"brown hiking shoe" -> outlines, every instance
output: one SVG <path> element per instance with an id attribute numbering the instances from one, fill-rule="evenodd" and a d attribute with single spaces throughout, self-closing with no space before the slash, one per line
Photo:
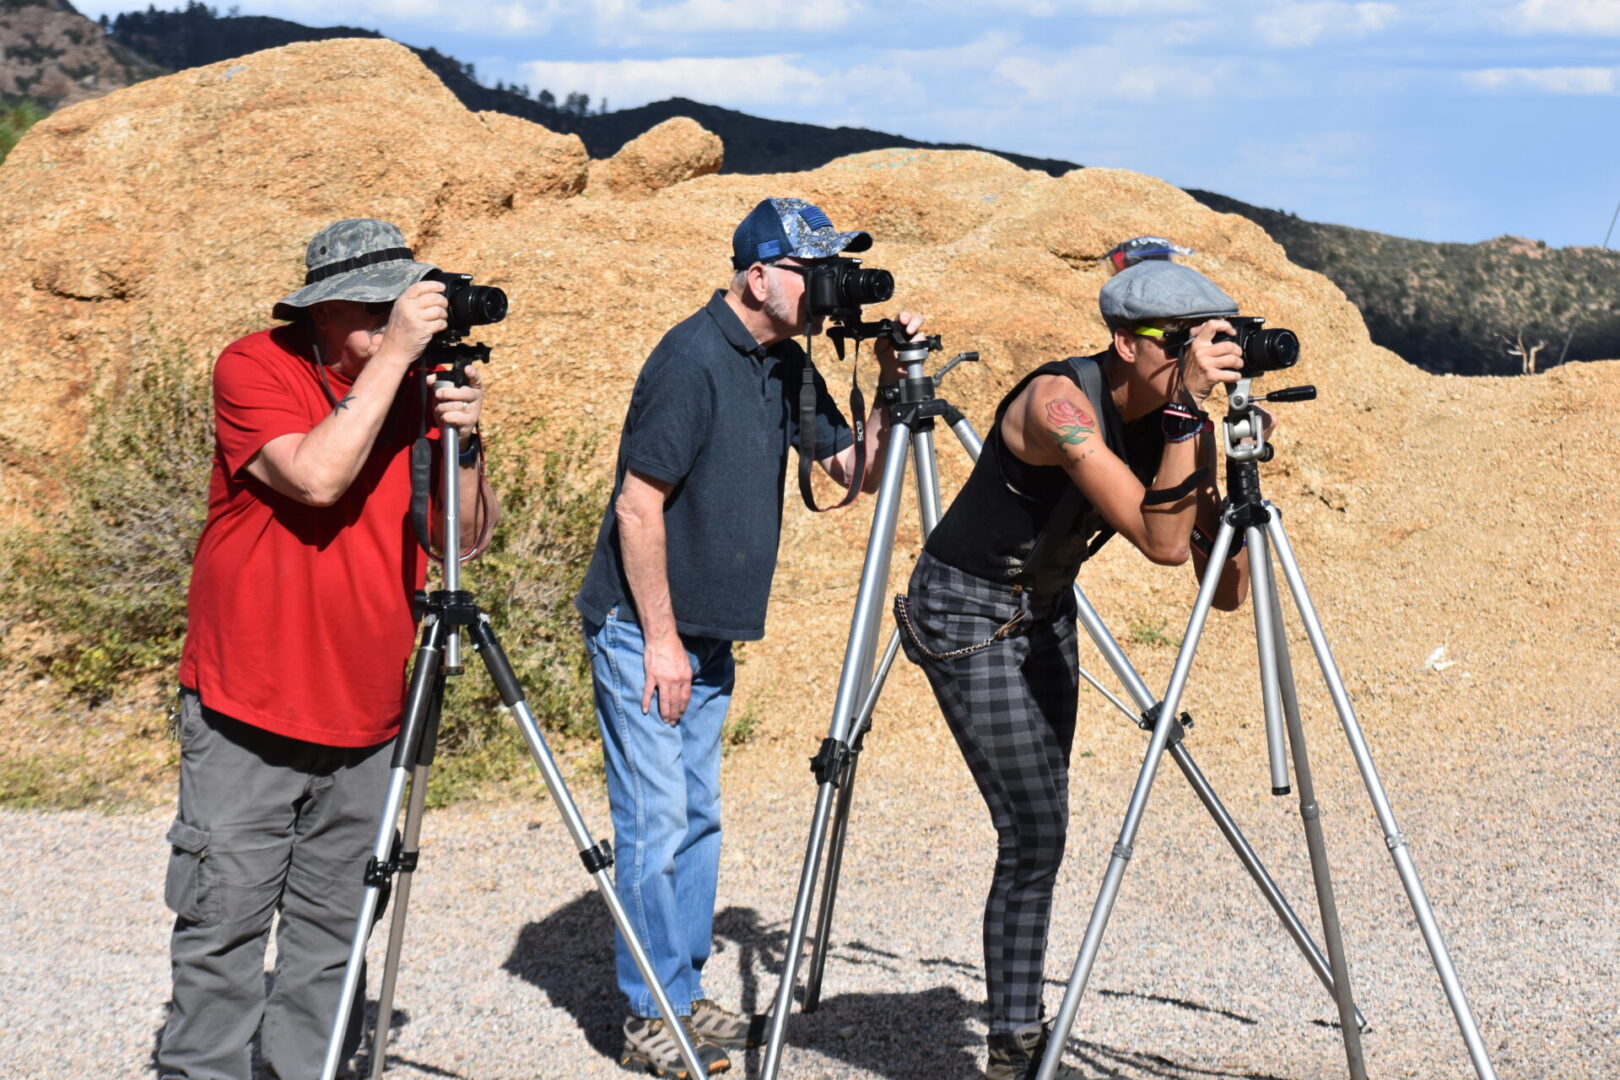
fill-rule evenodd
<path id="1" fill-rule="evenodd" d="M 624 1044 L 620 1056 L 620 1065 L 630 1071 L 646 1072 L 658 1077 L 670 1076 L 682 1080 L 692 1080 L 688 1066 L 680 1053 L 678 1044 L 662 1019 L 631 1016 L 624 1022 Z M 724 1072 L 732 1066 L 729 1057 L 721 1047 L 693 1031 L 689 1027 L 687 1032 L 698 1060 L 708 1075 Z"/>
<path id="2" fill-rule="evenodd" d="M 1050 1022 L 1037 1025 L 1030 1025 L 1010 1033 L 992 1032 L 987 1037 L 988 1050 L 986 1080 L 1033 1080 L 1038 1071 L 1047 1046 L 1050 1030 Z"/>
<path id="3" fill-rule="evenodd" d="M 740 1015 L 724 1008 L 711 999 L 704 998 L 693 1001 L 691 1016 L 693 1031 L 724 1048 L 756 1048 L 764 1043 L 769 1018 L 763 1014 Z"/>

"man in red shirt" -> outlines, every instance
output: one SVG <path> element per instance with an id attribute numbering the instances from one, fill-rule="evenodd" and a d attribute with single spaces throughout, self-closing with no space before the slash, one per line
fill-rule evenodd
<path id="1" fill-rule="evenodd" d="M 415 636 L 412 596 L 425 584 L 427 562 L 410 524 L 410 447 L 425 424 L 457 427 L 465 449 L 459 463 L 463 547 L 471 551 L 493 523 L 494 501 L 482 479 L 477 425 L 483 396 L 475 369 L 465 387 L 435 386 L 431 418 L 423 418 L 420 357 L 449 316 L 442 283 L 422 279 L 434 268 L 414 261 L 397 227 L 369 219 L 348 219 L 324 228 L 308 245 L 306 285 L 277 303 L 272 315 L 289 323 L 243 338 L 224 349 L 214 368 L 215 450 L 206 521 L 196 553 L 188 600 L 188 630 L 180 668 L 182 764 L 164 900 L 174 912 L 171 1009 L 157 1055 L 162 1080 L 250 1080 L 250 1043 L 262 1023 L 261 1054 L 271 1073 L 286 1080 L 318 1075 L 364 886 L 360 876 L 386 795 L 391 742 L 404 707 L 406 666 Z M 268 997 L 262 967 L 272 919 L 278 912 L 277 963 Z M 348 1051 L 358 1040 L 361 1010 L 354 1009 Z"/>

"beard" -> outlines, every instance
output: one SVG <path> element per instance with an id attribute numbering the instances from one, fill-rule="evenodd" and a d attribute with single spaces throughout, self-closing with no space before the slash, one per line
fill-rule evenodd
<path id="1" fill-rule="evenodd" d="M 763 307 L 765 313 L 775 324 L 786 327 L 797 327 L 800 321 L 796 307 L 787 300 L 783 293 L 778 275 L 774 273 L 768 276 L 767 295 Z"/>

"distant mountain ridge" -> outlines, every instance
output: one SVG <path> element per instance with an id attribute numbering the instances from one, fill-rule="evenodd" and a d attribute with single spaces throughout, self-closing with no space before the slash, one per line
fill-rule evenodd
<path id="1" fill-rule="evenodd" d="M 1524 360 L 1512 350 L 1533 351 L 1539 369 L 1556 364 L 1567 346 L 1567 360 L 1620 358 L 1620 254 L 1595 248 L 1552 249 L 1538 242 L 1505 237 L 1479 244 L 1428 243 L 1336 225 L 1319 224 L 1207 191 L 1189 190 L 1189 194 L 1216 211 L 1238 214 L 1260 224 L 1297 264 L 1326 275 L 1361 310 L 1373 340 L 1427 371 L 1469 374 L 1517 374 Z M 724 144 L 726 173 L 804 172 L 842 155 L 883 148 L 983 149 L 967 145 L 930 143 L 871 130 L 774 121 L 680 98 L 613 112 L 591 113 L 550 104 L 513 90 L 481 85 L 472 66 L 431 49 L 412 49 L 469 109 L 505 112 L 581 138 L 593 158 L 610 157 L 622 144 L 672 116 L 689 116 L 719 136 Z M 343 37 L 382 37 L 374 31 L 350 27 L 314 28 L 274 17 L 225 15 L 192 0 L 182 9 L 133 11 L 112 19 L 106 44 L 131 81 L 296 42 Z M 99 34 L 102 29 L 76 13 L 66 0 L 0 0 L 0 28 L 17 12 L 51 13 L 53 23 L 74 19 Z M 1064 161 L 989 150 L 1025 168 L 1057 175 L 1082 166 Z M 8 43 L 0 69 L 0 98 L 5 92 L 4 72 L 26 69 L 26 60 Z"/>

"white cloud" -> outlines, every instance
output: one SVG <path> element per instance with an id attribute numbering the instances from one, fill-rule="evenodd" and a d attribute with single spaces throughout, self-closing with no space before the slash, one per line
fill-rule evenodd
<path id="1" fill-rule="evenodd" d="M 1620 93 L 1620 67 L 1553 67 L 1549 68 L 1494 68 L 1463 73 L 1463 78 L 1466 84 L 1476 89 L 1495 92 L 1526 91 L 1549 94 L 1587 96 Z"/>
<path id="2" fill-rule="evenodd" d="M 1507 15 L 1508 25 L 1524 33 L 1551 33 L 1620 35 L 1620 0 L 1521 0 Z"/>
<path id="3" fill-rule="evenodd" d="M 1283 48 L 1300 48 L 1315 44 L 1324 38 L 1339 39 L 1359 39 L 1381 31 L 1399 17 L 1399 9 L 1392 3 L 1367 2 L 1357 3 L 1319 2 L 1315 3 L 1288 3 L 1256 17 L 1255 26 L 1263 41 L 1271 45 Z"/>
<path id="4" fill-rule="evenodd" d="M 819 0 L 815 4 L 792 0 L 679 0 L 671 4 L 650 5 L 641 0 L 599 0 L 591 6 L 589 17 L 599 42 L 619 44 L 665 42 L 708 36 L 765 31 L 812 34 L 842 29 L 853 22 L 860 9 L 859 0 Z"/>
<path id="5" fill-rule="evenodd" d="M 753 111 L 764 105 L 814 102 L 825 96 L 829 87 L 836 84 L 836 75 L 815 72 L 799 67 L 792 56 L 782 54 L 746 57 L 676 57 L 654 60 L 620 60 L 596 62 L 533 61 L 520 65 L 529 82 L 560 94 L 576 90 L 589 94 L 594 102 L 608 97 L 613 107 L 635 106 L 675 96 L 688 97 L 702 102 Z"/>

